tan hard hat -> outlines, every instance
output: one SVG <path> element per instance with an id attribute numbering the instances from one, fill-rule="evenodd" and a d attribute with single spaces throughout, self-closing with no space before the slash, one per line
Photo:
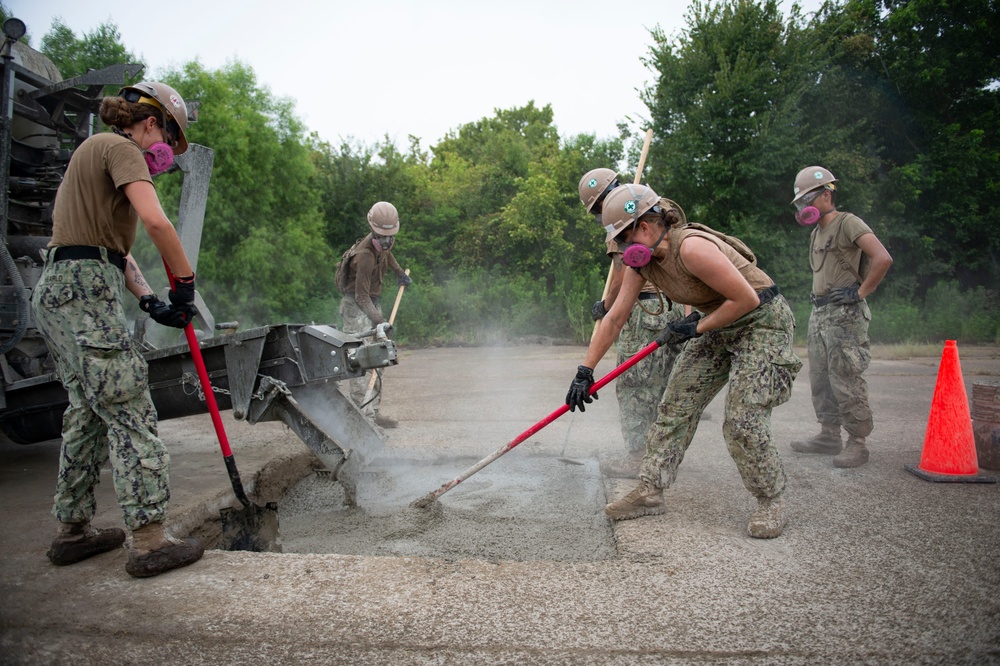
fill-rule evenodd
<path id="1" fill-rule="evenodd" d="M 643 185 L 625 183 L 609 192 L 603 203 L 602 212 L 604 227 L 607 233 L 606 241 L 612 240 L 626 228 L 635 222 L 642 215 L 659 203 L 660 197 L 650 188 Z"/>
<path id="2" fill-rule="evenodd" d="M 811 166 L 803 169 L 798 173 L 794 181 L 793 192 L 794 197 L 791 203 L 794 203 L 809 192 L 825 185 L 837 182 L 836 177 L 828 170 L 820 166 Z"/>
<path id="3" fill-rule="evenodd" d="M 145 81 L 124 87 L 118 92 L 119 96 L 125 96 L 128 101 L 148 104 L 158 108 L 166 114 L 166 119 L 168 126 L 172 120 L 177 125 L 177 141 L 172 147 L 175 155 L 183 154 L 188 149 L 188 142 L 186 138 L 186 131 L 188 124 L 188 113 L 186 103 L 176 90 L 167 84 L 151 81 Z M 134 91 L 140 94 L 136 100 L 124 94 L 128 91 Z"/>
<path id="4" fill-rule="evenodd" d="M 375 234 L 382 236 L 391 236 L 396 234 L 399 230 L 399 219 L 397 210 L 394 205 L 388 202 L 380 201 L 373 205 L 368 213 L 367 218 L 370 227 Z"/>
<path id="5" fill-rule="evenodd" d="M 593 212 L 593 208 L 597 202 L 610 186 L 618 180 L 618 174 L 612 170 L 607 168 L 597 168 L 589 171 L 581 178 L 578 188 L 581 201 L 585 206 L 588 213 Z"/>

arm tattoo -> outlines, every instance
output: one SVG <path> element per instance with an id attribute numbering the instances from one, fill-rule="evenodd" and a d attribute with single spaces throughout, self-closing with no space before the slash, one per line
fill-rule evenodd
<path id="1" fill-rule="evenodd" d="M 139 270 L 137 265 L 134 261 L 130 261 L 128 265 L 131 270 L 133 274 L 133 278 L 136 285 L 142 288 L 149 288 L 149 285 L 145 281 Z"/>

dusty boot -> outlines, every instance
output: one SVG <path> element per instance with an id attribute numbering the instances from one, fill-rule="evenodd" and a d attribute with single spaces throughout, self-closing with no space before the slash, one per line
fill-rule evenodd
<path id="1" fill-rule="evenodd" d="M 757 497 L 758 504 L 748 523 L 748 533 L 751 537 L 762 539 L 780 537 L 787 522 L 784 510 L 784 501 L 783 497 L 769 498 Z"/>
<path id="2" fill-rule="evenodd" d="M 643 451 L 633 451 L 624 456 L 601 461 L 600 466 L 601 473 L 605 476 L 619 478 L 638 479 L 640 469 L 644 455 Z"/>
<path id="3" fill-rule="evenodd" d="M 398 421 L 394 419 L 384 416 L 379 413 L 376 413 L 373 420 L 379 426 L 383 428 L 388 429 L 396 428 L 398 425 Z"/>
<path id="4" fill-rule="evenodd" d="M 852 468 L 861 466 L 868 462 L 869 458 L 869 452 L 865 444 L 865 438 L 853 437 L 852 435 L 848 440 L 843 452 L 833 458 L 833 466 L 840 468 Z"/>
<path id="5" fill-rule="evenodd" d="M 199 539 L 192 538 L 184 539 L 177 539 L 165 533 L 162 523 L 150 523 L 132 532 L 129 547 L 129 557 L 125 570 L 134 577 L 152 577 L 167 571 L 194 563 L 203 556 L 204 546 Z"/>
<path id="6" fill-rule="evenodd" d="M 819 434 L 807 440 L 792 441 L 790 445 L 793 450 L 799 452 L 832 455 L 838 454 L 841 450 L 843 446 L 839 425 L 828 425 L 824 424 Z"/>
<path id="7" fill-rule="evenodd" d="M 646 515 L 656 515 L 664 513 L 663 494 L 662 488 L 657 488 L 652 482 L 643 480 L 636 488 L 623 498 L 605 506 L 605 514 L 613 520 L 625 520 L 637 518 Z"/>
<path id="8" fill-rule="evenodd" d="M 53 541 L 47 555 L 51 562 L 56 565 L 70 565 L 98 554 L 112 550 L 122 545 L 125 540 L 125 531 L 117 528 L 101 529 L 94 528 L 87 522 L 83 523 L 61 523 L 57 530 L 57 535 Z"/>

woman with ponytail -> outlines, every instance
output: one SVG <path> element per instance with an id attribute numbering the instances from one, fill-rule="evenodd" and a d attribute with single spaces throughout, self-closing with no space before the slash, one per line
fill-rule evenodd
<path id="1" fill-rule="evenodd" d="M 44 255 L 44 269 L 31 298 L 37 325 L 56 363 L 70 402 L 63 416 L 62 444 L 53 513 L 58 522 L 57 534 L 47 555 L 55 565 L 67 565 L 123 545 L 126 531 L 115 528 L 98 529 L 91 526 L 101 469 L 110 458 L 114 487 L 128 533 L 128 573 L 137 577 L 152 576 L 199 560 L 205 547 L 196 539 L 176 539 L 163 532 L 169 496 L 169 454 L 157 434 L 157 414 L 149 393 L 147 365 L 128 329 L 124 307 L 126 292 L 139 300 L 140 307 L 160 324 L 183 329 L 196 316 L 194 273 L 173 225 L 164 213 L 151 178 L 170 167 L 174 156 L 186 151 L 187 108 L 176 90 L 159 82 L 144 82 L 123 88 L 117 96 L 103 98 L 98 114 L 111 131 L 90 136 L 75 150 L 54 200 L 52 238 Z M 158 298 L 130 254 L 140 222 L 173 274 L 179 276 L 166 304 Z"/>

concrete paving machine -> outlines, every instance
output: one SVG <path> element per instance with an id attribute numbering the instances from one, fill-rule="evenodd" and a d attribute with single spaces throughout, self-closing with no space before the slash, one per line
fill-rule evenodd
<path id="1" fill-rule="evenodd" d="M 29 299 L 42 271 L 41 253 L 51 238 L 53 200 L 74 149 L 94 131 L 94 120 L 105 86 L 119 86 L 138 79 L 142 65 L 121 64 L 63 80 L 54 64 L 42 54 L 17 41 L 24 34 L 24 23 L 8 18 L 0 60 L 2 65 L 0 128 L 0 370 L 0 428 L 14 443 L 27 444 L 60 437 L 62 412 L 69 403 L 44 340 L 37 331 Z M 216 323 L 200 294 L 195 299 L 201 314 L 195 321 L 202 354 L 220 410 L 231 409 L 235 418 L 253 423 L 276 420 L 287 424 L 326 464 L 332 478 L 349 458 L 372 458 L 384 443 L 383 435 L 338 388 L 338 383 L 398 363 L 394 342 L 374 332 L 352 336 L 325 324 L 279 324 L 239 330 L 237 323 Z M 138 314 L 134 332 L 148 362 L 151 394 L 161 420 L 206 413 L 205 400 L 187 344 L 155 347 L 146 332 L 147 314 Z M 190 262 L 196 267 L 214 154 L 210 148 L 193 143 L 175 162 L 183 174 L 177 230 Z M 197 114 L 197 103 L 188 103 L 192 117 Z"/>

